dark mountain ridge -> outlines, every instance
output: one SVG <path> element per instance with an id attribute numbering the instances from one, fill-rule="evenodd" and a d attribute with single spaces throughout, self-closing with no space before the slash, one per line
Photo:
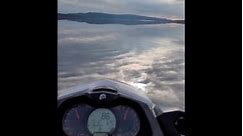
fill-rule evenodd
<path id="1" fill-rule="evenodd" d="M 136 15 L 128 14 L 115 14 L 101 13 L 93 12 L 89 12 L 87 13 L 68 13 L 66 14 L 58 13 L 58 20 L 67 20 L 80 22 L 84 22 L 92 24 L 117 24 L 130 25 L 149 24 L 158 24 L 173 23 L 177 23 L 184 24 L 184 20 L 174 20 L 163 18 L 152 17 Z"/>

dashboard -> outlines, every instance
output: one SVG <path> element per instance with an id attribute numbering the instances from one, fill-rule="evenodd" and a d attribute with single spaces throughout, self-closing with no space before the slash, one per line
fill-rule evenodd
<path id="1" fill-rule="evenodd" d="M 151 136 L 152 132 L 150 124 L 148 118 L 147 118 L 143 109 L 138 103 L 130 99 L 118 96 L 113 96 L 113 93 L 105 93 L 107 98 L 109 98 L 109 95 L 112 95 L 111 99 L 104 101 L 100 101 L 96 99 L 96 95 L 100 97 L 100 91 L 91 95 L 89 94 L 71 98 L 66 100 L 62 102 L 58 108 L 58 122 L 59 136 Z"/>
<path id="2" fill-rule="evenodd" d="M 105 134 L 109 135 L 120 136 L 136 136 L 138 133 L 140 129 L 140 120 L 138 115 L 134 109 L 126 105 L 119 105 L 114 107 L 108 108 L 98 108 L 92 107 L 86 104 L 78 104 L 67 110 L 63 117 L 62 125 L 64 131 L 66 135 L 71 136 L 84 136 Z"/>
<path id="3" fill-rule="evenodd" d="M 185 123 L 186 119 L 185 113 L 181 111 L 164 112 L 157 106 L 145 95 L 125 83 L 113 80 L 106 79 L 104 80 L 99 80 L 91 83 L 78 86 L 67 90 L 58 96 L 57 117 L 57 130 L 58 136 L 180 136 L 189 133 L 188 129 Z"/>

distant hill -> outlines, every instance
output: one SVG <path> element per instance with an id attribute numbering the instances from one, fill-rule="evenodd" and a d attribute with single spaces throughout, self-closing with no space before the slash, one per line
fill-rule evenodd
<path id="1" fill-rule="evenodd" d="M 184 24 L 184 20 L 172 20 L 164 18 L 160 18 L 143 16 L 138 15 L 126 14 L 113 14 L 101 13 L 93 12 L 90 12 L 86 13 L 68 13 L 66 14 L 58 13 L 58 20 L 67 20 L 80 22 L 84 22 L 92 24 L 117 24 L 130 25 L 149 24 L 158 24 L 173 23 L 177 23 Z"/>

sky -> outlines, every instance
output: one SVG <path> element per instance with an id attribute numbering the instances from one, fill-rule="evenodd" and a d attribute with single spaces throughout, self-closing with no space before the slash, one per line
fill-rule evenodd
<path id="1" fill-rule="evenodd" d="M 58 0 L 58 12 L 61 13 L 75 13 L 82 12 L 80 13 L 91 12 L 101 12 L 105 13 L 122 14 L 133 14 L 151 16 L 158 17 L 162 17 L 174 19 L 184 19 L 184 0 Z"/>

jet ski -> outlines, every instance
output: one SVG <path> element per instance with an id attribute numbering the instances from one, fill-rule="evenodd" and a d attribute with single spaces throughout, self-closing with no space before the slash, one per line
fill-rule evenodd
<path id="1" fill-rule="evenodd" d="M 185 113 L 182 111 L 165 112 L 152 102 L 144 93 L 125 83 L 115 80 L 105 79 L 68 89 L 60 95 L 58 97 L 58 132 L 59 136 L 181 136 L 186 135 L 185 122 Z"/>

